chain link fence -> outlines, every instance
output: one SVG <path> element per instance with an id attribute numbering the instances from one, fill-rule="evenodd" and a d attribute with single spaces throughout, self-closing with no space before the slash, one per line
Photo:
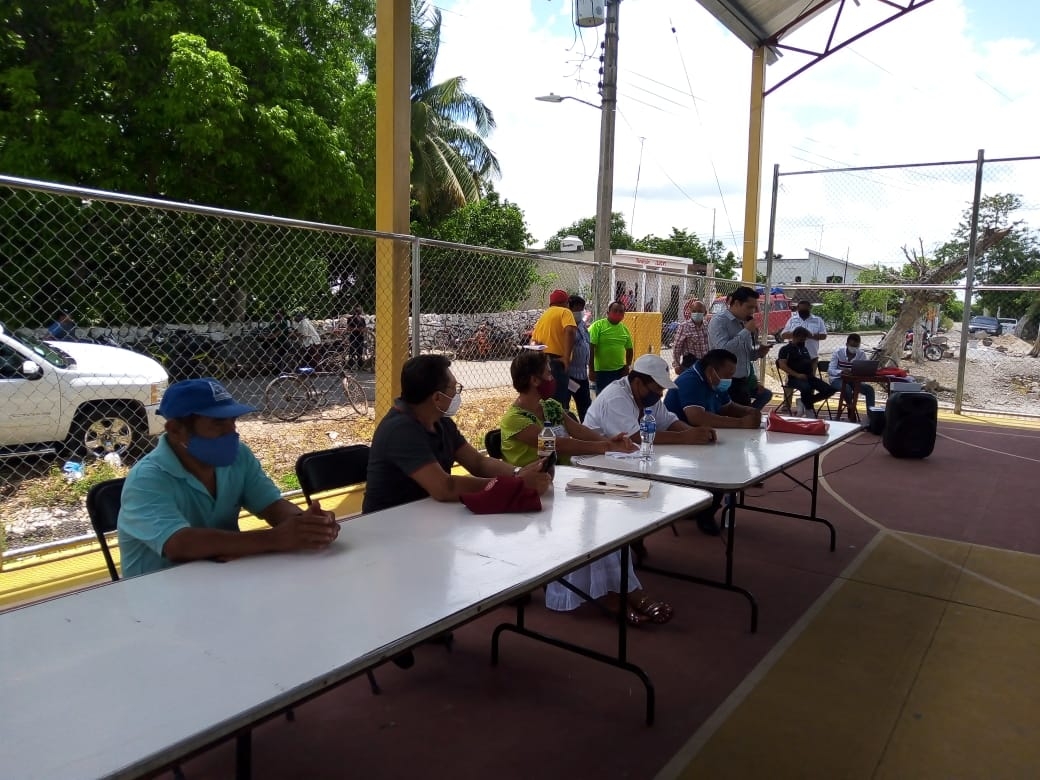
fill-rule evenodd
<path id="1" fill-rule="evenodd" d="M 165 421 L 155 413 L 166 386 L 181 379 L 213 377 L 258 411 L 239 422 L 240 432 L 282 488 L 295 489 L 294 461 L 303 452 L 370 438 L 375 425 L 377 385 L 394 392 L 398 381 L 388 347 L 393 336 L 411 353 L 438 352 L 448 355 L 469 399 L 488 400 L 488 416 L 474 424 L 495 427 L 497 407 L 513 400 L 509 365 L 546 307 L 550 291 L 559 288 L 587 299 L 585 321 L 592 322 L 597 264 L 581 259 L 503 251 L 234 212 L 0 177 L 0 492 L 11 548 L 88 531 L 81 501 L 92 484 L 118 476 L 152 446 Z M 694 297 L 710 302 L 736 284 L 641 268 L 611 268 L 610 288 L 626 301 L 638 353 L 667 350 L 678 320 Z M 375 310 L 395 312 L 391 321 L 377 328 Z M 390 269 L 389 284 L 377 284 L 377 275 Z M 476 444 L 483 431 L 471 431 Z"/>
<path id="2" fill-rule="evenodd" d="M 1040 415 L 1040 364 L 1028 356 L 1037 334 L 1035 302 L 1040 298 L 1040 245 L 1036 215 L 1040 208 L 1040 157 L 986 159 L 981 152 L 976 160 L 807 171 L 776 171 L 769 254 L 756 262 L 758 279 L 796 299 L 806 299 L 832 332 L 863 331 L 864 347 L 873 347 L 885 338 L 885 351 L 952 408 Z M 972 243 L 973 218 L 978 224 Z M 969 265 L 980 270 L 968 276 Z"/>

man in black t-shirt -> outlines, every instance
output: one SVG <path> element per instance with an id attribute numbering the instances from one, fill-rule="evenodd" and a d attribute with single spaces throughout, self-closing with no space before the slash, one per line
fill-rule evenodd
<path id="1" fill-rule="evenodd" d="M 801 402 L 807 414 L 815 416 L 814 405 L 838 391 L 813 372 L 814 362 L 809 350 L 805 345 L 810 333 L 805 327 L 797 327 L 792 331 L 791 342 L 781 348 L 778 355 L 778 368 L 788 375 L 788 385 L 801 392 Z"/>
<path id="2" fill-rule="evenodd" d="M 462 388 L 450 370 L 450 360 L 441 354 L 426 354 L 411 358 L 404 365 L 401 375 L 401 396 L 376 429 L 370 451 L 363 512 L 368 513 L 429 497 L 442 501 L 457 501 L 460 495 L 481 491 L 492 478 L 517 475 L 542 495 L 552 483 L 549 475 L 541 471 L 541 461 L 536 461 L 523 468 L 516 468 L 505 462 L 482 455 L 466 441 L 451 418 L 460 409 Z M 453 475 L 450 470 L 456 462 L 466 469 L 468 475 Z"/>

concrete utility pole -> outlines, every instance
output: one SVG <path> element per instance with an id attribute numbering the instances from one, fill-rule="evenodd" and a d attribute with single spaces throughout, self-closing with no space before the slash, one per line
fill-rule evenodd
<path id="1" fill-rule="evenodd" d="M 596 264 L 595 304 L 597 317 L 604 317 L 612 296 L 610 288 L 611 250 L 610 248 L 612 209 L 614 159 L 618 46 L 618 25 L 620 0 L 606 0 L 606 21 L 601 88 L 601 121 L 594 257 Z"/>

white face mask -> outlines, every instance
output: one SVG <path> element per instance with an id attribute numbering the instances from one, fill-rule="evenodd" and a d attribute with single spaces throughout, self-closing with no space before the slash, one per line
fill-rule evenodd
<path id="1" fill-rule="evenodd" d="M 705 317 L 705 314 L 700 312 L 695 312 L 691 314 L 691 320 L 696 323 L 699 323 L 703 321 Z"/>
<path id="2" fill-rule="evenodd" d="M 443 411 L 444 416 L 453 417 L 459 411 L 461 404 L 461 391 L 452 397 L 450 401 L 447 409 Z M 447 395 L 442 393 L 442 395 Z"/>

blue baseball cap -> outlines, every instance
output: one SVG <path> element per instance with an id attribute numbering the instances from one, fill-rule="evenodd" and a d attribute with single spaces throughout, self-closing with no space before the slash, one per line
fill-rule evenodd
<path id="1" fill-rule="evenodd" d="M 166 390 L 159 405 L 158 414 L 166 419 L 176 419 L 196 415 L 221 419 L 238 417 L 256 411 L 254 407 L 236 402 L 223 385 L 213 378 L 181 380 L 173 384 Z"/>

